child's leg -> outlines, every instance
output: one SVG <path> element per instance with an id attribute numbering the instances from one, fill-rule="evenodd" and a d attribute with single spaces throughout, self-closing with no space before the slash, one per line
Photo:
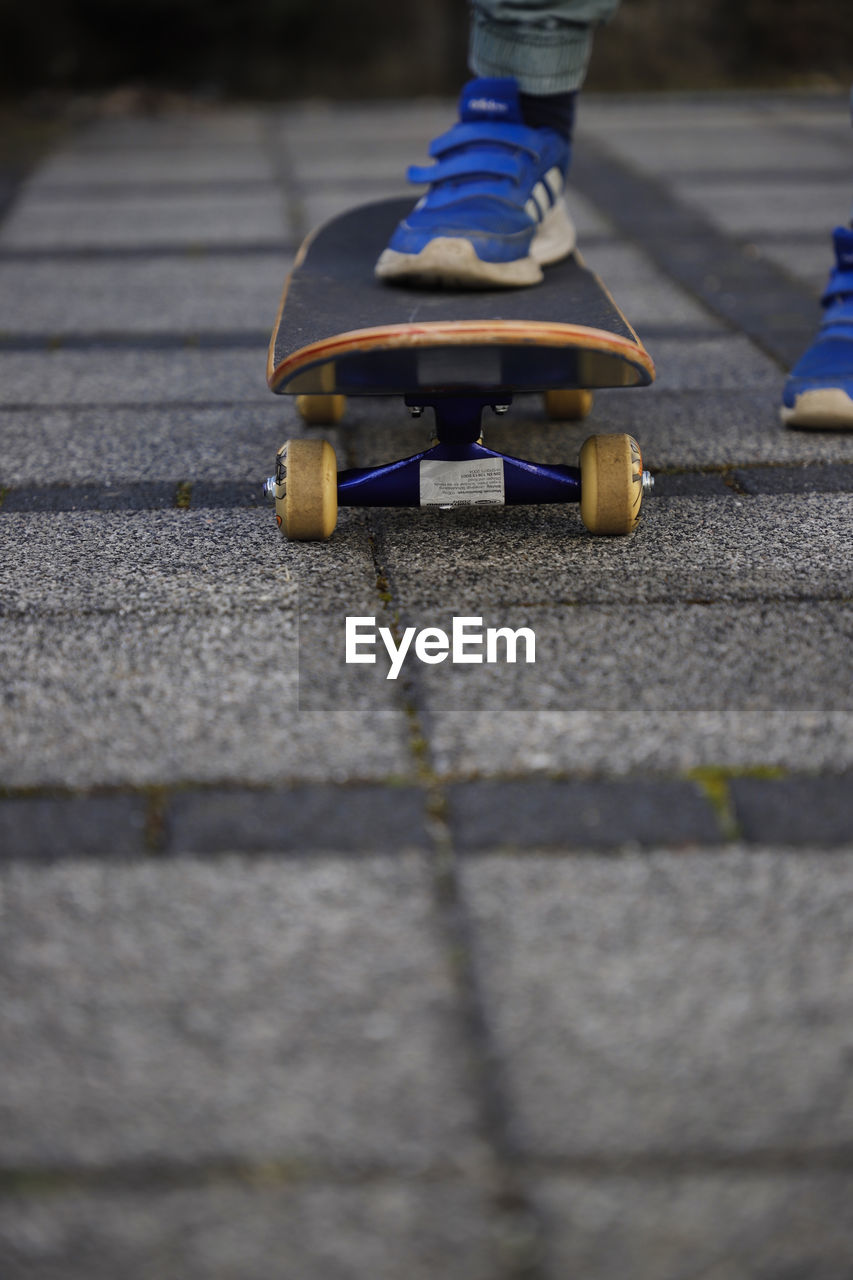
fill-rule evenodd
<path id="1" fill-rule="evenodd" d="M 471 65 L 478 77 L 462 89 L 459 123 L 430 146 L 433 166 L 410 168 L 411 181 L 427 184 L 427 192 L 397 228 L 376 266 L 380 279 L 453 286 L 529 285 L 542 279 L 542 267 L 565 257 L 574 247 L 575 235 L 563 195 L 570 159 L 575 96 L 585 74 L 594 26 L 613 14 L 619 0 L 476 0 L 471 9 Z"/>
<path id="2" fill-rule="evenodd" d="M 472 0 L 468 65 L 477 76 L 511 76 L 516 80 L 523 95 L 554 95 L 578 90 L 583 84 L 591 52 L 594 28 L 613 16 L 620 0 Z"/>

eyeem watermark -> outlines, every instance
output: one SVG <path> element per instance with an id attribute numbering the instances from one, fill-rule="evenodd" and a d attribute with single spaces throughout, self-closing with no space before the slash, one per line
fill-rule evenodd
<path id="1" fill-rule="evenodd" d="M 412 652 L 417 659 L 428 664 L 437 664 L 449 659 L 453 664 L 516 663 L 521 652 L 526 663 L 535 663 L 535 634 L 532 628 L 488 627 L 484 629 L 482 617 L 452 617 L 450 633 L 438 627 L 425 627 L 419 631 L 414 627 L 405 628 L 398 644 L 391 629 L 384 626 L 376 627 L 376 618 L 347 616 L 346 621 L 346 663 L 374 664 L 377 660 L 376 650 L 380 640 L 391 658 L 387 679 L 397 679 L 408 655 Z"/>

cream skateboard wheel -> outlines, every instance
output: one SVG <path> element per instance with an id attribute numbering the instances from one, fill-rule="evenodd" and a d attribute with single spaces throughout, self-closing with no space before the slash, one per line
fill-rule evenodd
<path id="1" fill-rule="evenodd" d="M 594 534 L 609 535 L 625 535 L 633 530 L 639 517 L 643 493 L 643 469 L 641 453 L 637 441 L 628 434 L 594 435 L 586 440 L 580 453 L 581 487 L 581 518 L 587 529 Z"/>
<path id="2" fill-rule="evenodd" d="M 335 425 L 342 420 L 346 405 L 346 396 L 338 394 L 303 394 L 296 397 L 297 409 L 305 423 L 311 425 Z"/>
<path id="3" fill-rule="evenodd" d="M 590 413 L 593 403 L 593 392 L 583 389 L 553 389 L 545 392 L 544 397 L 546 416 L 553 421 L 575 421 L 584 419 Z"/>
<path id="4" fill-rule="evenodd" d="M 337 518 L 337 469 L 334 451 L 326 440 L 288 440 L 278 452 L 275 479 L 276 520 L 286 536 L 294 540 L 326 540 L 335 529 Z"/>

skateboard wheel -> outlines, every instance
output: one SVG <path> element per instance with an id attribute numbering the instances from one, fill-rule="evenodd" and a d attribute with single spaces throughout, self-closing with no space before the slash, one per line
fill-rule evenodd
<path id="1" fill-rule="evenodd" d="M 331 445 L 325 440 L 288 440 L 278 452 L 275 481 L 276 518 L 285 535 L 292 540 L 320 540 L 328 538 L 334 530 L 337 522 L 337 471 L 335 455 Z"/>
<path id="2" fill-rule="evenodd" d="M 583 389 L 553 389 L 545 392 L 544 398 L 546 415 L 551 421 L 574 421 L 583 419 L 590 413 L 593 403 L 593 392 Z"/>
<path id="3" fill-rule="evenodd" d="M 338 394 L 303 394 L 296 397 L 297 409 L 305 423 L 311 425 L 335 425 L 342 419 L 346 405 L 346 396 Z"/>
<path id="4" fill-rule="evenodd" d="M 640 449 L 636 440 L 628 434 L 594 435 L 586 440 L 580 453 L 581 487 L 581 519 L 591 533 L 605 535 L 624 535 L 633 531 L 639 516 L 643 493 L 643 467 Z"/>

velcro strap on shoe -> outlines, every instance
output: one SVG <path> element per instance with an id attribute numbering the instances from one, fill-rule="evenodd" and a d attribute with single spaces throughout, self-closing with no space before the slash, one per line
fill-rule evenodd
<path id="1" fill-rule="evenodd" d="M 433 166 L 411 166 L 408 170 L 408 177 L 411 182 L 432 184 L 450 179 L 471 178 L 481 175 L 518 181 L 521 175 L 521 165 L 518 159 L 510 153 L 481 149 L 483 150 L 467 150 L 463 153 L 440 161 Z"/>
<path id="2" fill-rule="evenodd" d="M 496 191 L 493 179 L 480 182 L 472 180 L 460 185 L 448 183 L 435 186 L 431 188 L 427 197 L 429 210 L 433 212 L 439 209 L 448 209 L 452 206 L 471 208 L 472 203 L 485 200 L 493 204 L 500 203 L 508 210 L 517 209 L 517 204 L 508 196 L 502 196 Z"/>
<path id="3" fill-rule="evenodd" d="M 428 153 L 436 159 L 459 147 L 476 146 L 484 144 L 497 144 L 525 151 L 534 157 L 539 157 L 541 144 L 537 131 L 523 125 L 482 122 L 459 123 L 431 143 Z"/>
<path id="4" fill-rule="evenodd" d="M 827 286 L 821 300 L 824 305 L 838 298 L 843 297 L 853 296 L 853 269 L 842 269 L 836 268 L 831 271 Z"/>

